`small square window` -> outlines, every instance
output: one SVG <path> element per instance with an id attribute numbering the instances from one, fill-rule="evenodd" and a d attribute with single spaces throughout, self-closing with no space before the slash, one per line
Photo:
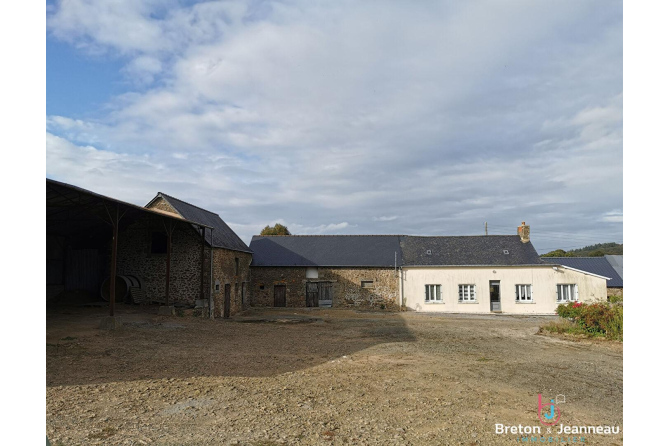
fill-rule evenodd
<path id="1" fill-rule="evenodd" d="M 374 286 L 373 281 L 369 280 L 363 280 L 365 281 L 361 281 L 361 288 L 373 288 Z"/>
<path id="2" fill-rule="evenodd" d="M 261 284 L 259 287 L 260 290 L 264 290 L 265 289 L 264 285 Z"/>
<path id="3" fill-rule="evenodd" d="M 517 284 L 516 287 L 516 302 L 532 302 L 532 286 L 529 284 Z"/>
<path id="4" fill-rule="evenodd" d="M 151 237 L 151 254 L 167 254 L 167 234 L 160 232 L 152 232 Z"/>
<path id="5" fill-rule="evenodd" d="M 560 302 L 570 302 L 570 301 L 574 302 L 579 300 L 578 295 L 578 288 L 576 284 L 557 284 L 557 301 Z"/>
<path id="6" fill-rule="evenodd" d="M 425 302 L 441 302 L 442 300 L 441 285 L 435 284 L 431 284 L 429 285 L 425 285 Z"/>
<path id="7" fill-rule="evenodd" d="M 476 290 L 474 284 L 459 284 L 459 295 L 458 302 L 472 302 L 476 301 Z"/>

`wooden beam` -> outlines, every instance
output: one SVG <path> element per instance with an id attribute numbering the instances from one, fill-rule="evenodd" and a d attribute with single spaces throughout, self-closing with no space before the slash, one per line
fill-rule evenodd
<path id="1" fill-rule="evenodd" d="M 166 268 L 166 289 L 165 293 L 166 303 L 165 301 L 166 306 L 169 306 L 170 284 L 170 265 L 171 259 L 172 237 L 172 223 L 173 222 L 169 221 L 167 231 L 167 245 Z"/>
<path id="2" fill-rule="evenodd" d="M 110 316 L 114 316 L 115 306 L 115 288 L 117 265 L 117 255 L 118 235 L 119 213 L 119 206 L 117 203 L 116 210 L 116 218 L 112 220 L 113 237 L 112 240 L 112 251 L 109 293 L 110 294 L 109 305 Z"/>

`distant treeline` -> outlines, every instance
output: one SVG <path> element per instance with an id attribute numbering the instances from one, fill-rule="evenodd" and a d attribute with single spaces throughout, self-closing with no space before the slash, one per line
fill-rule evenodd
<path id="1" fill-rule="evenodd" d="M 613 243 L 605 243 L 586 246 L 582 248 L 565 251 L 561 249 L 555 250 L 541 255 L 544 257 L 598 257 L 606 255 L 623 255 L 623 244 Z"/>

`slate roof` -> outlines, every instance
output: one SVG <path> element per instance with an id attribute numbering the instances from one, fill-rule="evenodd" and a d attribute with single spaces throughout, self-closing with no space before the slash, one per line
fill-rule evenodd
<path id="1" fill-rule="evenodd" d="M 401 242 L 404 265 L 411 266 L 496 266 L 537 265 L 544 264 L 538 255 L 531 242 L 522 243 L 518 235 L 491 235 L 483 236 L 405 236 Z"/>
<path id="2" fill-rule="evenodd" d="M 623 282 L 623 255 L 604 255 L 605 259 L 610 263 L 621 279 Z"/>
<path id="3" fill-rule="evenodd" d="M 250 246 L 254 253 L 252 266 L 339 266 L 362 267 L 390 267 L 407 265 L 420 266 L 466 266 L 545 265 L 538 255 L 531 243 L 522 243 L 518 235 L 504 236 L 466 236 L 432 237 L 393 235 L 332 235 L 328 236 L 253 236 Z"/>
<path id="4" fill-rule="evenodd" d="M 558 264 L 568 267 L 611 278 L 607 282 L 607 287 L 623 287 L 623 280 L 605 257 L 544 257 L 543 260 L 547 262 Z"/>
<path id="5" fill-rule="evenodd" d="M 205 231 L 206 242 L 212 246 L 227 249 L 246 252 L 252 252 L 251 250 L 227 224 L 221 219 L 219 215 L 196 206 L 163 193 L 159 192 L 157 195 L 147 206 L 160 197 L 164 198 L 183 218 L 212 227 L 213 229 L 213 245 L 209 229 Z"/>
<path id="6" fill-rule="evenodd" d="M 318 235 L 308 236 L 300 235 L 298 236 L 253 236 L 250 246 L 254 253 L 253 257 L 252 266 L 311 266 L 374 267 L 394 267 L 394 260 L 400 266 L 402 260 L 399 235 Z"/>

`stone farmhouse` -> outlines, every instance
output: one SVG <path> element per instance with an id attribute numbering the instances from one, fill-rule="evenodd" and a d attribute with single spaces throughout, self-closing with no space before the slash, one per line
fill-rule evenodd
<path id="1" fill-rule="evenodd" d="M 268 236 L 254 236 L 248 247 L 217 214 L 160 192 L 144 208 L 67 184 L 46 179 L 47 231 L 47 302 L 70 299 L 77 294 L 107 299 L 112 317 L 117 302 L 161 303 L 160 311 L 169 314 L 178 306 L 195 307 L 211 317 L 228 317 L 251 306 L 274 307 L 345 307 L 410 310 L 424 312 L 552 314 L 559 303 L 573 301 L 594 301 L 607 299 L 607 281 L 615 279 L 610 269 L 595 270 L 560 259 L 540 259 L 530 240 L 530 228 L 522 222 L 514 236 L 454 236 L 432 237 L 396 235 Z"/>
<path id="2" fill-rule="evenodd" d="M 371 235 L 367 236 L 255 236 L 249 245 L 253 252 L 252 271 L 252 304 L 262 306 L 326 306 L 341 307 L 402 308 L 423 312 L 553 314 L 558 304 L 571 301 L 594 301 L 606 299 L 606 281 L 608 277 L 541 260 L 530 241 L 530 228 L 522 222 L 517 235 L 503 236 L 448 236 L 440 237 Z"/>

